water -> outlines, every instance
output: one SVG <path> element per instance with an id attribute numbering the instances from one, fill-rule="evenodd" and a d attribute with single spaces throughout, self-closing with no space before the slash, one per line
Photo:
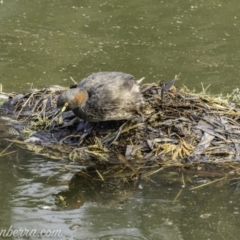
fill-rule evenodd
<path id="1" fill-rule="evenodd" d="M 74 167 L 63 170 L 65 165 L 60 162 L 55 162 L 24 153 L 18 150 L 20 156 L 16 162 L 9 160 L 2 162 L 5 174 L 1 176 L 1 193 L 5 194 L 1 198 L 1 226 L 8 229 L 11 225 L 16 229 L 36 229 L 40 231 L 44 229 L 61 230 L 62 237 L 56 237 L 56 239 L 162 239 L 180 240 L 185 239 L 238 239 L 239 229 L 239 189 L 235 181 L 233 185 L 227 184 L 213 184 L 200 190 L 190 191 L 189 189 L 192 184 L 189 180 L 189 176 L 184 174 L 186 186 L 182 187 L 182 182 L 174 181 L 182 174 L 175 170 L 172 181 L 163 177 L 169 175 L 169 171 L 150 177 L 149 181 L 141 181 L 142 189 L 137 188 L 123 191 L 116 191 L 111 196 L 111 189 L 102 196 L 99 188 L 95 189 L 96 195 L 88 196 L 87 189 L 92 187 L 82 185 L 78 193 L 84 203 L 78 206 L 72 202 L 71 209 L 58 208 L 54 203 L 54 198 L 53 194 L 57 194 L 68 189 L 65 181 L 70 179 L 74 172 Z M 55 174 L 61 169 L 61 174 Z M 48 239 L 46 236 L 41 239 Z"/>
<path id="2" fill-rule="evenodd" d="M 238 86 L 239 44 L 239 18 L 238 13 L 239 8 L 237 0 L 226 3 L 220 0 L 214 1 L 170 1 L 140 0 L 120 1 L 100 1 L 96 3 L 92 1 L 36 1 L 13 1 L 9 0 L 0 5 L 0 15 L 2 23 L 0 32 L 1 38 L 0 42 L 1 50 L 0 57 L 1 81 L 5 91 L 25 91 L 31 83 L 36 87 L 41 87 L 50 84 L 68 85 L 72 83 L 69 76 L 79 80 L 93 72 L 108 70 L 124 71 L 132 74 L 137 78 L 145 76 L 147 81 L 171 80 L 176 74 L 181 73 L 181 80 L 176 85 L 186 84 L 191 90 L 194 86 L 199 89 L 201 81 L 206 85 L 211 84 L 211 91 L 215 93 L 224 92 L 230 92 Z"/>
<path id="3" fill-rule="evenodd" d="M 159 1 L 151 0 L 97 1 L 57 0 L 51 1 L 3 0 L 0 6 L 1 27 L 0 32 L 0 81 L 5 92 L 25 92 L 32 86 L 40 88 L 50 84 L 71 85 L 70 76 L 77 81 L 94 72 L 109 70 L 121 71 L 133 74 L 137 78 L 146 77 L 146 82 L 170 80 L 177 74 L 181 73 L 177 86 L 185 85 L 189 88 L 201 90 L 201 82 L 206 86 L 211 83 L 211 93 L 229 93 L 239 85 L 238 69 L 239 65 L 239 1 L 226 2 L 218 0 L 212 1 Z M 131 189 L 111 201 L 104 199 L 85 196 L 84 204 L 73 210 L 56 208 L 54 195 L 68 188 L 67 182 L 78 168 L 69 170 L 64 162 L 54 161 L 36 156 L 27 151 L 11 147 L 7 150 L 16 152 L 1 158 L 0 191 L 0 226 L 4 229 L 9 229 L 11 225 L 15 228 L 40 229 L 61 229 L 63 236 L 55 239 L 190 239 L 239 239 L 239 189 L 237 181 L 221 185 L 214 184 L 195 191 L 188 190 L 193 183 L 187 182 L 185 189 L 180 182 L 165 180 L 159 174 L 142 183 L 143 189 Z M 3 140 L 5 125 L 0 129 L 1 135 L 0 148 L 4 149 L 9 143 Z M 181 190 L 179 197 L 174 201 Z"/>

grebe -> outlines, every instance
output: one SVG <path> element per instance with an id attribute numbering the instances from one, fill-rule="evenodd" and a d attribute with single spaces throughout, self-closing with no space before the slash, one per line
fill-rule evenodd
<path id="1" fill-rule="evenodd" d="M 76 116 L 89 122 L 94 122 L 118 120 L 127 120 L 132 119 L 137 116 L 144 104 L 143 96 L 140 91 L 139 83 L 143 80 L 143 78 L 137 81 L 135 81 L 133 76 L 122 72 L 101 72 L 97 73 L 94 73 L 80 82 L 76 87 L 63 92 L 59 97 L 57 103 L 57 108 L 65 108 L 64 111 L 72 110 Z"/>

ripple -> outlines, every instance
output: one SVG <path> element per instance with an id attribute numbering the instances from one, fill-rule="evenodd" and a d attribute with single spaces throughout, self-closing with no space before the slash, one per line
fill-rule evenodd
<path id="1" fill-rule="evenodd" d="M 111 234 L 109 235 L 99 236 L 99 238 L 97 239 L 102 240 L 126 240 L 124 239 L 133 240 L 150 240 L 149 238 L 142 236 L 138 236 L 140 235 L 135 236 L 127 234 Z"/>

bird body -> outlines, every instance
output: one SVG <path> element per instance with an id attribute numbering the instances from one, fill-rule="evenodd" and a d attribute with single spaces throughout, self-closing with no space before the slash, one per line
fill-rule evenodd
<path id="1" fill-rule="evenodd" d="M 125 73 L 117 72 L 98 72 L 100 73 L 95 73 L 84 79 L 78 84 L 76 88 L 70 89 L 61 94 L 58 99 L 57 106 L 62 108 L 66 104 L 66 110 L 72 110 L 75 114 L 75 115 L 84 120 L 91 122 L 95 122 L 117 120 L 126 120 L 134 118 L 144 105 L 143 97 L 140 91 L 139 83 L 140 83 L 142 79 L 138 81 L 134 80 L 133 76 Z"/>

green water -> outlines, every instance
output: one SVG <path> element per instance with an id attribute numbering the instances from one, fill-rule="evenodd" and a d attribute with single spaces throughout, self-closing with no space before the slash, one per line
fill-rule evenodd
<path id="1" fill-rule="evenodd" d="M 156 1 L 152 0 L 104 1 L 35 1 L 21 0 L 23 1 L 4 1 L 0 6 L 1 27 L 0 32 L 0 57 L 1 81 L 5 91 L 23 91 L 29 88 L 29 83 L 39 88 L 50 84 L 71 85 L 70 76 L 77 80 L 79 80 L 93 72 L 108 70 L 122 71 L 133 74 L 136 78 L 145 77 L 148 82 L 171 79 L 177 74 L 181 73 L 181 80 L 176 84 L 180 86 L 184 84 L 191 89 L 195 87 L 200 89 L 200 83 L 211 84 L 211 91 L 215 93 L 224 92 L 230 92 L 238 86 L 239 46 L 239 5 L 237 1 L 232 1 L 228 3 L 219 0 L 215 1 Z"/>
<path id="2" fill-rule="evenodd" d="M 68 86 L 72 83 L 70 76 L 77 81 L 94 72 L 103 71 L 121 71 L 132 74 L 137 78 L 145 77 L 147 82 L 173 79 L 176 74 L 181 74 L 177 86 L 185 85 L 189 88 L 201 90 L 201 82 L 205 86 L 211 84 L 210 93 L 228 93 L 239 86 L 240 44 L 240 7 L 238 1 L 204 0 L 171 1 L 149 0 L 98 1 L 60 0 L 3 0 L 0 4 L 0 82 L 6 92 L 25 92 L 32 86 L 39 88 L 55 84 Z M 143 189 L 136 189 L 121 203 L 107 204 L 97 200 L 86 201 L 82 207 L 72 210 L 54 211 L 54 195 L 67 188 L 66 182 L 73 174 L 73 170 L 66 169 L 54 177 L 47 179 L 64 167 L 66 163 L 60 163 L 37 157 L 27 151 L 16 149 L 12 147 L 8 150 L 17 151 L 9 156 L 1 157 L 0 194 L 0 227 L 7 229 L 12 225 L 16 228 L 41 229 L 61 229 L 63 236 L 55 239 L 166 239 L 171 240 L 214 239 L 239 239 L 239 189 L 237 180 L 232 184 L 218 185 L 214 184 L 197 191 L 189 191 L 190 183 L 184 189 L 180 183 L 165 182 L 157 178 L 143 183 Z M 7 144 L 3 139 L 2 132 L 0 128 L 0 146 L 3 150 Z M 183 190 L 178 199 L 174 201 L 180 190 Z"/>

